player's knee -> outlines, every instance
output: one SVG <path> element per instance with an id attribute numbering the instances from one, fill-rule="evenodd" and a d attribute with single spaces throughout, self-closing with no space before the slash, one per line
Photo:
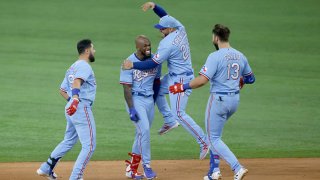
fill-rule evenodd
<path id="1" fill-rule="evenodd" d="M 148 128 L 142 128 L 141 131 L 141 136 L 145 136 L 150 135 L 150 129 Z"/>
<path id="2" fill-rule="evenodd" d="M 181 110 L 177 110 L 173 112 L 173 115 L 177 118 L 181 119 L 182 118 L 186 115 L 185 111 Z"/>
<path id="3" fill-rule="evenodd" d="M 213 146 L 219 142 L 220 140 L 221 142 L 221 136 L 210 136 L 210 143 L 211 141 Z"/>
<path id="4" fill-rule="evenodd" d="M 63 142 L 62 143 L 69 148 L 71 148 L 77 143 L 77 139 L 72 139 L 74 140 L 63 140 Z"/>

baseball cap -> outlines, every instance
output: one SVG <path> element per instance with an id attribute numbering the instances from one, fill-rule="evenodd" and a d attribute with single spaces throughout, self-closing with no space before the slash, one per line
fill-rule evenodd
<path id="1" fill-rule="evenodd" d="M 179 22 L 174 18 L 172 16 L 166 15 L 167 16 L 163 16 L 162 19 L 161 17 L 159 23 L 153 26 L 158 29 L 169 28 L 175 28 L 179 26 L 177 22 Z"/>

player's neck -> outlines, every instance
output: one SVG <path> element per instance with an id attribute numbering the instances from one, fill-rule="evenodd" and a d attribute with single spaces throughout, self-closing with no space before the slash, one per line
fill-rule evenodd
<path id="1" fill-rule="evenodd" d="M 230 48 L 231 47 L 229 43 L 230 42 L 222 42 L 218 44 L 219 48 L 219 49 L 226 48 Z"/>
<path id="2" fill-rule="evenodd" d="M 85 55 L 80 55 L 79 58 L 79 60 L 86 60 L 84 61 L 89 62 L 89 58 Z"/>
<path id="3" fill-rule="evenodd" d="M 146 58 L 143 54 L 138 51 L 136 52 L 135 53 L 136 56 L 139 60 L 144 61 Z"/>

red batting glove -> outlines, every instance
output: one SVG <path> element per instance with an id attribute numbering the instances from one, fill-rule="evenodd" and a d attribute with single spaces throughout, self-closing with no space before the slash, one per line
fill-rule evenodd
<path id="1" fill-rule="evenodd" d="M 239 88 L 242 89 L 245 83 L 244 82 L 243 77 L 240 77 L 239 84 Z"/>
<path id="2" fill-rule="evenodd" d="M 65 109 L 67 110 L 67 114 L 70 116 L 72 116 L 77 110 L 78 105 L 79 103 L 79 99 L 75 98 L 73 98 L 73 100 L 69 108 Z"/>
<path id="3" fill-rule="evenodd" d="M 169 88 L 169 91 L 174 94 L 184 92 L 183 85 L 184 84 L 178 83 L 173 85 L 172 84 Z"/>

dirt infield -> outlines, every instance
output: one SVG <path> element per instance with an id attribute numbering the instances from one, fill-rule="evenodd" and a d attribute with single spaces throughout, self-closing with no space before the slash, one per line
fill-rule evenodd
<path id="1" fill-rule="evenodd" d="M 320 180 L 320 158 L 291 158 L 289 159 L 240 159 L 241 163 L 249 169 L 249 175 L 244 179 L 249 180 L 302 180 Z M 198 160 L 154 160 L 152 163 L 153 168 L 157 173 L 158 176 L 157 180 L 201 180 L 206 173 L 208 166 L 209 160 L 207 159 L 202 161 Z M 128 179 L 124 176 L 125 164 L 123 161 L 91 161 L 86 170 L 84 178 L 87 180 L 123 180 Z M 38 162 L 28 162 L 24 163 L 0 163 L 0 180 L 37 180 L 46 179 L 37 176 L 35 171 L 39 167 L 40 163 Z M 60 162 L 55 171 L 59 175 L 59 179 L 67 180 L 71 171 L 74 162 Z M 223 180 L 233 180 L 233 175 L 231 171 L 223 161 L 221 164 L 221 171 L 223 176 Z"/>

